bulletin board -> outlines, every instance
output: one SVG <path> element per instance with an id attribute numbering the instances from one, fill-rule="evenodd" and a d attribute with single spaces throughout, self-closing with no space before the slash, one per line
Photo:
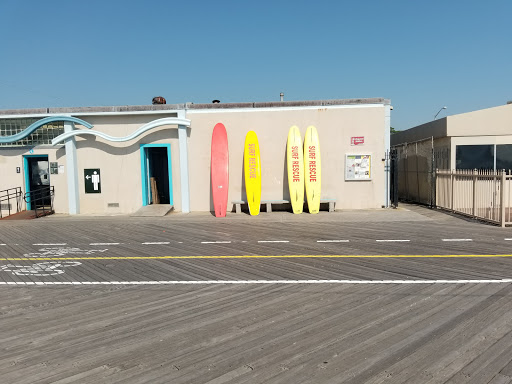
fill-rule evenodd
<path id="1" fill-rule="evenodd" d="M 371 180 L 372 175 L 371 170 L 371 154 L 346 154 L 345 163 L 345 180 L 350 181 L 360 181 Z"/>

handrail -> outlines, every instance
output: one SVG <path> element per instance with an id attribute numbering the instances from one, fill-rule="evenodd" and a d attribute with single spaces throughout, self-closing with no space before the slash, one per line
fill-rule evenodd
<path id="1" fill-rule="evenodd" d="M 11 199 L 16 201 L 16 213 L 21 212 L 21 204 L 22 206 L 21 200 L 23 196 L 22 192 L 21 187 L 15 187 L 13 188 L 9 188 L 4 190 L 0 190 L 0 218 L 4 217 L 3 216 L 2 211 L 4 210 L 1 205 L 3 202 L 7 201 L 9 215 L 11 215 Z"/>
<path id="2" fill-rule="evenodd" d="M 33 208 L 36 218 L 41 216 L 45 216 L 54 213 L 53 205 L 54 193 L 54 186 L 45 186 L 38 189 L 30 191 L 25 193 L 24 199 L 26 203 L 30 203 Z M 42 210 L 42 214 L 37 212 Z M 45 203 L 49 202 L 48 207 Z M 41 204 L 37 204 L 40 202 Z"/>

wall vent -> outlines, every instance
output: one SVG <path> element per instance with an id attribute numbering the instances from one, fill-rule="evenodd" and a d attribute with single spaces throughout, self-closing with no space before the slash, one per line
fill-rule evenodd
<path id="1" fill-rule="evenodd" d="M 12 209 L 12 204 L 8 203 L 3 203 L 5 204 L 0 204 L 0 209 L 3 210 L 8 210 Z"/>
<path id="2" fill-rule="evenodd" d="M 111 208 L 117 208 L 119 207 L 119 203 L 108 203 L 108 207 Z"/>

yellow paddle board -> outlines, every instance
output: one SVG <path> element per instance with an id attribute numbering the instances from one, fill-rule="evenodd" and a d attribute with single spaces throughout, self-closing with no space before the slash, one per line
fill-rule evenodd
<path id="1" fill-rule="evenodd" d="M 287 164 L 289 189 L 292 208 L 294 214 L 299 214 L 303 212 L 304 198 L 304 159 L 301 135 L 298 126 L 292 126 L 289 131 L 287 143 Z"/>
<path id="2" fill-rule="evenodd" d="M 246 136 L 244 150 L 244 166 L 245 186 L 247 199 L 249 210 L 251 215 L 258 215 L 260 211 L 261 199 L 261 172 L 260 153 L 258 139 L 256 133 L 253 131 L 249 131 Z"/>
<path id="3" fill-rule="evenodd" d="M 304 154 L 305 176 L 305 186 L 309 212 L 315 214 L 319 212 L 320 207 L 321 185 L 321 165 L 320 148 L 318 134 L 316 128 L 310 125 L 307 129 L 304 142 Z"/>

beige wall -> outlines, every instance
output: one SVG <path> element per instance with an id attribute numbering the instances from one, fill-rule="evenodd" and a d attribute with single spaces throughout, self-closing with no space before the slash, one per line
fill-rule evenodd
<path id="1" fill-rule="evenodd" d="M 191 122 L 191 127 L 188 131 L 190 206 L 191 211 L 212 211 L 210 172 L 210 157 L 211 135 L 215 124 L 220 121 L 227 127 L 230 156 L 230 176 L 229 201 L 246 198 L 242 188 L 243 151 L 245 136 L 250 129 L 257 133 L 260 144 L 262 168 L 262 199 L 289 199 L 286 166 L 286 144 L 289 127 L 297 124 L 303 137 L 308 125 L 315 125 L 319 133 L 322 159 L 322 198 L 336 198 L 338 209 L 379 208 L 386 204 L 386 183 L 383 158 L 385 153 L 386 113 L 388 107 L 382 104 L 338 107 L 254 108 L 242 109 L 188 110 L 186 116 Z M 173 198 L 176 211 L 182 211 L 180 160 L 177 126 L 166 126 L 152 130 L 129 142 L 113 143 L 91 135 L 76 137 L 80 204 L 80 213 L 120 214 L 133 213 L 142 206 L 141 157 L 140 144 L 171 144 Z M 114 116 L 94 115 L 79 117 L 94 125 L 93 129 L 115 137 L 126 136 L 150 121 L 160 118 L 177 116 L 175 111 L 165 114 L 122 114 Z M 55 207 L 57 212 L 68 213 L 67 167 L 64 144 L 56 147 L 36 147 L 33 154 L 47 154 L 50 161 L 56 161 L 65 167 L 65 174 L 50 175 L 51 183 L 56 188 Z M 9 149 L 1 147 L 0 152 L 0 167 L 2 175 L 1 189 L 24 185 L 23 172 L 16 174 L 16 166 L 23 167 L 22 155 L 29 154 L 29 148 Z M 372 181 L 345 181 L 345 154 L 372 154 Z M 85 194 L 84 173 L 85 168 L 101 168 L 102 194 Z M 351 136 L 365 136 L 365 145 L 351 146 L 350 141 Z M 119 203 L 119 208 L 108 207 L 108 203 Z"/>
<path id="2" fill-rule="evenodd" d="M 142 206 L 141 157 L 140 144 L 170 144 L 173 173 L 173 187 L 174 201 L 177 209 L 181 209 L 181 197 L 179 191 L 179 172 L 179 158 L 177 132 L 177 126 L 165 126 L 150 131 L 128 142 L 115 143 L 90 135 L 86 135 L 77 138 L 78 175 L 80 198 L 80 213 L 133 213 Z M 120 137 L 129 135 L 145 124 L 158 118 L 169 117 L 174 115 L 146 115 L 138 116 L 126 115 L 124 116 L 95 116 L 87 117 L 83 119 L 94 125 L 94 129 L 115 137 Z M 102 189 L 100 194 L 85 194 L 84 171 L 88 168 L 100 168 Z M 108 203 L 118 203 L 119 207 L 109 207 Z"/>
<path id="3" fill-rule="evenodd" d="M 448 123 L 447 136 L 487 136 L 512 135 L 512 104 L 500 106 L 452 116 L 448 116 Z"/>
<path id="4" fill-rule="evenodd" d="M 337 209 L 380 208 L 385 202 L 385 178 L 383 158 L 385 151 L 385 106 L 380 106 L 367 107 L 337 108 L 313 108 L 297 110 L 276 109 L 272 110 L 212 111 L 205 112 L 187 111 L 187 118 L 192 120 L 189 151 L 190 169 L 191 211 L 213 210 L 211 195 L 210 172 L 210 145 L 213 128 L 216 123 L 221 122 L 227 127 L 230 161 L 229 175 L 230 179 L 229 194 L 229 201 L 245 199 L 245 194 L 242 190 L 243 164 L 243 150 L 246 133 L 251 130 L 255 131 L 259 138 L 262 169 L 262 200 L 289 199 L 286 169 L 286 145 L 289 128 L 297 124 L 303 137 L 308 125 L 315 125 L 319 133 L 322 161 L 322 198 L 337 198 Z M 372 154 L 372 181 L 345 181 L 345 154 Z M 365 145 L 350 146 L 351 136 L 365 136 Z"/>
<path id="5" fill-rule="evenodd" d="M 140 145 L 149 143 L 154 144 L 159 143 L 170 144 L 173 172 L 173 191 L 176 208 L 181 210 L 181 201 L 179 177 L 179 152 L 176 126 L 165 126 L 146 133 L 128 142 L 114 143 L 92 135 L 76 136 L 80 213 L 101 213 L 112 214 L 133 213 L 142 206 L 141 164 Z M 5 176 L 0 184 L 0 189 L 20 186 L 25 190 L 22 155 L 48 155 L 49 161 L 64 165 L 64 174 L 50 174 L 50 183 L 55 186 L 54 208 L 57 213 L 69 213 L 67 179 L 68 169 L 64 145 L 54 146 L 43 146 L 34 148 L 33 153 L 29 153 L 30 148 L 0 148 L 0 168 Z M 156 115 L 94 116 L 81 116 L 80 118 L 94 125 L 93 129 L 115 137 L 122 137 L 132 133 L 143 125 L 158 118 L 175 116 L 176 114 Z M 84 170 L 88 168 L 100 168 L 102 192 L 98 194 L 85 194 Z M 108 207 L 108 203 L 119 203 L 119 208 Z M 16 174 L 16 166 L 22 167 L 22 173 Z M 77 125 L 77 129 L 83 128 Z"/>

